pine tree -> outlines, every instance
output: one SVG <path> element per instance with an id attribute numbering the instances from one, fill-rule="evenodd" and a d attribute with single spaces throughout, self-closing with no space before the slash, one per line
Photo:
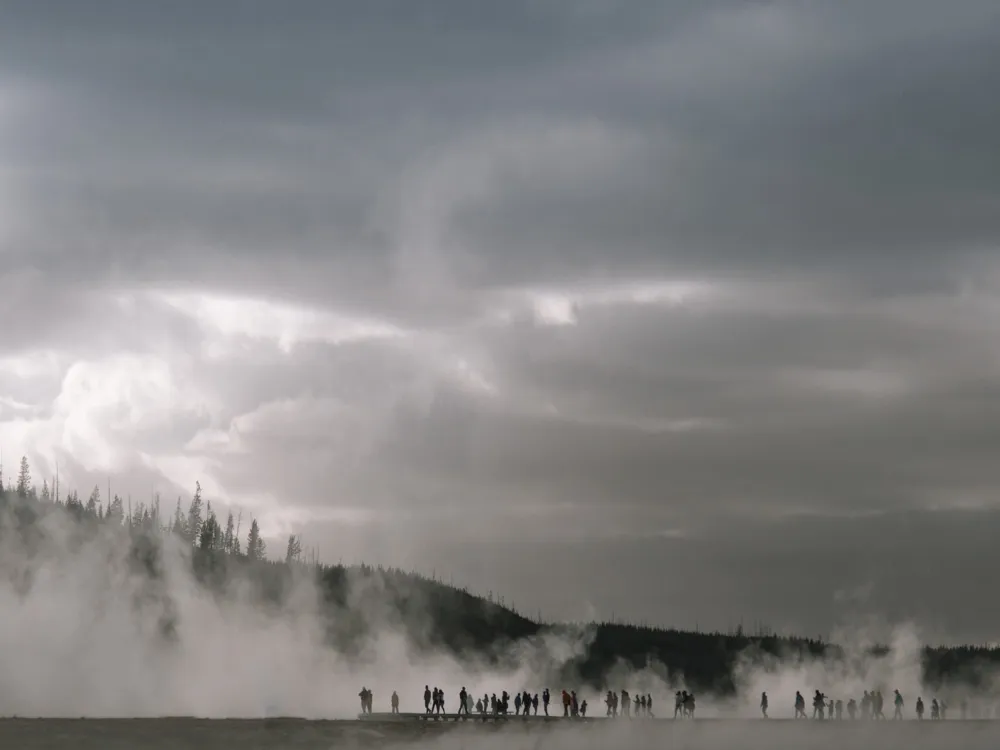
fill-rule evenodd
<path id="1" fill-rule="evenodd" d="M 226 526 L 223 538 L 223 549 L 228 554 L 233 554 L 234 550 L 235 531 L 234 530 L 235 524 L 233 515 L 231 509 L 228 514 Z"/>
<path id="2" fill-rule="evenodd" d="M 181 505 L 181 498 L 178 497 L 174 518 L 170 531 L 184 539 L 187 539 L 186 519 L 183 513 Z"/>
<path id="3" fill-rule="evenodd" d="M 210 502 L 206 504 L 207 518 L 202 526 L 199 539 L 199 548 L 206 551 L 216 551 L 222 549 L 223 534 L 215 513 L 213 512 Z"/>
<path id="4" fill-rule="evenodd" d="M 51 502 L 51 493 L 47 481 L 43 479 L 43 485 L 40 497 L 40 501 L 47 503 Z"/>
<path id="5" fill-rule="evenodd" d="M 225 552 L 226 548 L 223 529 L 214 510 L 209 510 L 213 522 L 214 530 L 214 537 L 213 550 L 217 552 Z"/>
<path id="6" fill-rule="evenodd" d="M 100 487 L 96 484 L 89 498 L 85 509 L 88 514 L 97 517 L 99 514 L 99 508 L 101 505 Z M 103 509 L 102 507 L 100 515 L 103 515 Z"/>
<path id="7" fill-rule="evenodd" d="M 196 490 L 189 507 L 186 528 L 188 541 L 193 544 L 200 540 L 201 529 L 203 522 L 203 507 L 200 482 L 196 482 Z"/>
<path id="8" fill-rule="evenodd" d="M 251 528 L 248 534 L 246 555 L 249 560 L 262 560 L 265 556 L 266 546 L 263 539 L 261 538 L 257 521 L 254 519 L 251 524 Z"/>
<path id="9" fill-rule="evenodd" d="M 116 494 L 109 505 L 108 510 L 105 516 L 106 520 L 113 525 L 119 526 L 122 525 L 125 516 L 123 503 L 120 497 Z"/>
<path id="10" fill-rule="evenodd" d="M 30 470 L 28 460 L 26 456 L 22 456 L 16 486 L 16 494 L 21 498 L 27 498 L 31 492 L 32 488 Z"/>
<path id="11" fill-rule="evenodd" d="M 288 539 L 286 550 L 286 563 L 290 564 L 298 561 L 301 555 L 301 543 L 297 535 L 290 535 Z"/>

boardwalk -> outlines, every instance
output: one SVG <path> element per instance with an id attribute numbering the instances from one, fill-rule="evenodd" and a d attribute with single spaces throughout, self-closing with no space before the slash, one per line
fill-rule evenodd
<path id="1" fill-rule="evenodd" d="M 515 721 L 516 717 L 490 722 L 423 721 L 410 715 L 375 714 L 362 720 L 321 721 L 290 718 L 218 720 L 179 717 L 158 719 L 0 719 L 0 749 L 86 750 L 218 750 L 222 748 L 252 748 L 256 750 L 327 750 L 346 747 L 355 750 L 408 747 L 414 750 L 473 747 L 483 750 L 509 750 L 523 747 L 640 750 L 661 750 L 665 747 L 682 747 L 688 750 L 759 750 L 763 748 L 808 748 L 812 750 L 952 750 L 995 750 L 1000 747 L 1000 721 L 813 722 L 786 720 L 697 719 L 693 721 L 576 719 L 557 717 Z M 552 744 L 540 741 L 551 736 Z M 526 735 L 537 737 L 525 742 Z M 454 742 L 441 742 L 450 736 Z"/>
<path id="2" fill-rule="evenodd" d="M 474 713 L 470 715 L 450 713 L 443 714 L 411 713 L 400 713 L 396 714 L 385 712 L 386 713 L 358 714 L 358 720 L 369 722 L 403 722 L 407 721 L 454 722 L 474 721 L 479 722 L 549 722 L 553 721 L 583 723 L 606 719 L 608 717 L 565 717 L 561 715 L 517 715 L 513 714 L 499 715 L 488 714 L 484 715 Z"/>

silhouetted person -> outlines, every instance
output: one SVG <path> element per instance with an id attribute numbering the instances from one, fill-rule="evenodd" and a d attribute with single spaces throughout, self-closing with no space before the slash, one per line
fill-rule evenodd
<path id="1" fill-rule="evenodd" d="M 481 715 L 484 713 L 484 709 L 483 702 L 480 697 L 476 702 L 476 706 L 475 706 L 477 713 Z"/>
<path id="2" fill-rule="evenodd" d="M 579 713 L 582 718 L 586 718 L 587 706 L 587 701 L 583 700 L 579 706 Z"/>
<path id="3" fill-rule="evenodd" d="M 539 696 L 536 692 L 532 698 L 533 715 L 537 716 L 539 703 Z"/>
<path id="4" fill-rule="evenodd" d="M 399 714 L 399 697 L 396 691 L 393 691 L 391 698 L 391 714 Z"/>
<path id="5" fill-rule="evenodd" d="M 842 700 L 838 699 L 835 704 L 836 718 L 838 720 L 842 720 L 843 714 L 844 705 Z"/>
<path id="6" fill-rule="evenodd" d="M 903 715 L 902 711 L 904 703 L 903 698 L 898 689 L 894 690 L 894 709 L 893 720 L 903 720 Z"/>
<path id="7" fill-rule="evenodd" d="M 813 704 L 814 711 L 813 712 L 813 719 L 824 720 L 825 698 L 819 690 L 816 690 L 814 695 Z"/>
<path id="8" fill-rule="evenodd" d="M 768 718 L 768 698 L 766 692 L 762 692 L 760 704 L 760 708 L 763 718 Z"/>
<path id="9" fill-rule="evenodd" d="M 923 720 L 924 710 L 924 704 L 921 697 L 918 696 L 915 706 L 916 715 L 918 720 Z"/>
<path id="10" fill-rule="evenodd" d="M 682 714 L 683 708 L 683 695 L 682 691 L 677 691 L 675 694 L 675 706 L 674 717 L 675 719 Z"/>
<path id="11" fill-rule="evenodd" d="M 613 717 L 613 695 L 612 691 L 608 690 L 605 697 L 606 711 L 606 717 Z"/>
<path id="12" fill-rule="evenodd" d="M 687 716 L 693 719 L 695 716 L 696 704 L 695 695 L 690 692 L 685 695 L 685 704 L 684 709 Z"/>
<path id="13" fill-rule="evenodd" d="M 930 716 L 931 720 L 939 720 L 940 716 L 939 704 L 936 698 L 932 699 Z"/>
<path id="14" fill-rule="evenodd" d="M 514 701 L 515 715 L 520 715 L 520 711 L 522 702 L 522 697 L 520 693 L 515 696 Z"/>
<path id="15" fill-rule="evenodd" d="M 652 708 L 653 707 L 652 698 L 651 694 L 647 694 L 646 698 L 647 712 L 649 717 L 655 718 Z"/>
<path id="16" fill-rule="evenodd" d="M 804 719 L 808 718 L 805 711 L 805 703 L 804 698 L 799 691 L 796 691 L 795 702 L 795 719 L 801 718 Z"/>
<path id="17" fill-rule="evenodd" d="M 637 694 L 634 699 L 634 715 L 637 717 L 641 717 L 642 715 L 641 711 L 642 705 L 640 698 Z"/>
<path id="18" fill-rule="evenodd" d="M 848 715 L 851 720 L 855 720 L 857 711 L 858 705 L 855 699 L 851 698 L 848 702 L 847 707 Z"/>
<path id="19" fill-rule="evenodd" d="M 429 715 L 431 712 L 431 701 L 432 695 L 429 686 L 425 685 L 425 689 L 423 695 L 425 709 L 425 713 Z"/>
<path id="20" fill-rule="evenodd" d="M 886 718 L 884 711 L 884 699 L 880 690 L 876 690 L 874 700 L 875 718 L 885 720 Z"/>
<path id="21" fill-rule="evenodd" d="M 872 702 L 872 698 L 866 689 L 865 689 L 861 702 L 861 715 L 864 720 L 870 718 L 870 714 Z"/>
<path id="22" fill-rule="evenodd" d="M 832 698 L 827 706 L 828 712 L 828 717 L 830 720 L 834 720 L 835 702 Z"/>
<path id="23" fill-rule="evenodd" d="M 579 704 L 576 692 L 571 690 L 570 697 L 571 715 L 575 717 L 579 715 Z"/>
<path id="24" fill-rule="evenodd" d="M 544 715 L 549 716 L 550 693 L 548 688 L 546 687 L 543 691 L 542 695 Z"/>
<path id="25" fill-rule="evenodd" d="M 498 714 L 497 698 L 495 693 L 490 696 L 490 710 L 491 714 L 496 715 Z"/>
<path id="26" fill-rule="evenodd" d="M 639 696 L 639 706 L 641 715 L 644 716 L 646 715 L 646 699 L 645 695 Z"/>
<path id="27" fill-rule="evenodd" d="M 465 716 L 469 716 L 468 703 L 468 694 L 464 685 L 459 692 L 459 708 L 456 716 L 460 716 L 464 713 Z"/>
<path id="28" fill-rule="evenodd" d="M 631 705 L 630 694 L 624 688 L 621 692 L 621 705 L 622 715 L 627 718 L 631 718 Z"/>

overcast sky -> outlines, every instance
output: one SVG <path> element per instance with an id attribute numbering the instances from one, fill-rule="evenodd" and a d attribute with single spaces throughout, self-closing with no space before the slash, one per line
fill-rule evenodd
<path id="1" fill-rule="evenodd" d="M 160 491 L 168 508 L 199 479 L 208 498 L 258 516 L 276 554 L 293 531 L 328 560 L 396 563 L 436 574 L 549 618 L 611 617 L 702 628 L 758 621 L 819 635 L 860 614 L 917 620 L 932 638 L 998 638 L 1000 614 L 992 572 L 1000 565 L 1000 43 L 1000 5 L 995 0 L 667 1 L 290 0 L 6 2 L 0 8 L 0 431 L 6 476 L 26 453 L 39 483 L 56 472 L 85 496 L 96 481 L 138 501 Z"/>

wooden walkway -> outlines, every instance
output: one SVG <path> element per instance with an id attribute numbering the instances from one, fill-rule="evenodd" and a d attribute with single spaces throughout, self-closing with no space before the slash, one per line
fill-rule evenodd
<path id="1" fill-rule="evenodd" d="M 359 714 L 358 719 L 362 721 L 393 722 L 415 721 L 444 722 L 472 721 L 481 722 L 544 722 L 559 721 L 590 722 L 598 720 L 602 720 L 607 717 L 565 717 L 561 715 L 517 715 L 511 714 L 501 715 L 472 713 L 468 715 L 451 713 L 442 714 L 410 713 L 386 713 Z"/>

